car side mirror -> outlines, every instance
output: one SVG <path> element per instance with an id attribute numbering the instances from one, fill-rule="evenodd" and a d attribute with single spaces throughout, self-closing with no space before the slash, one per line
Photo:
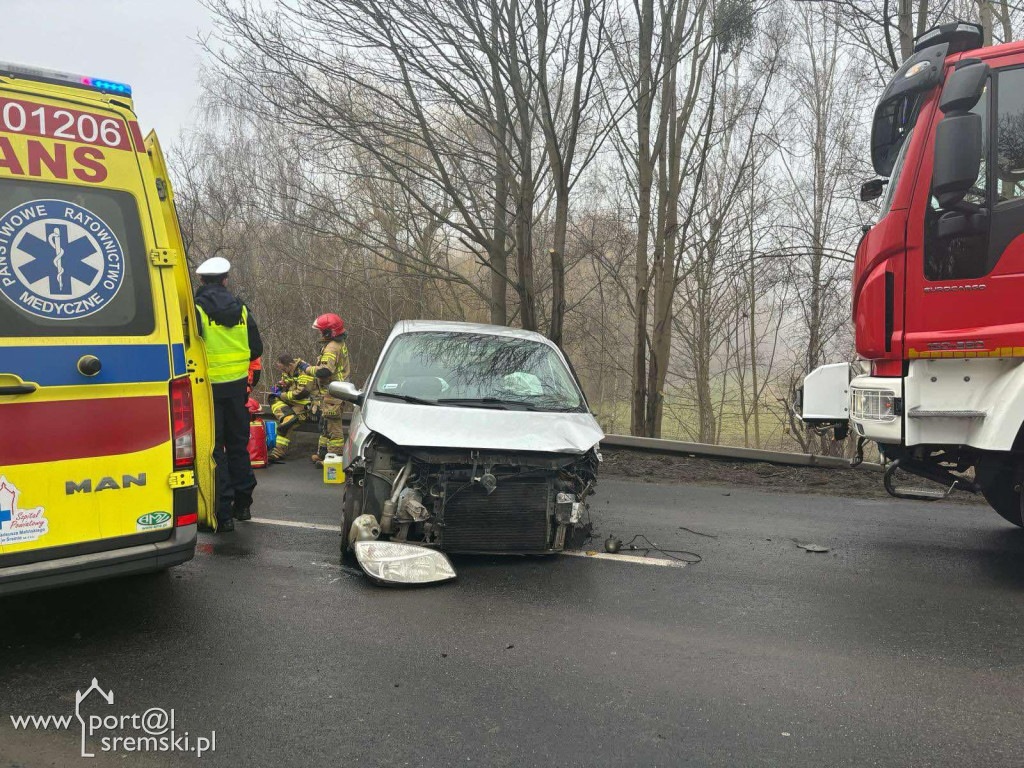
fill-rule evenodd
<path id="1" fill-rule="evenodd" d="M 876 178 L 863 183 L 860 189 L 860 201 L 867 202 L 876 199 L 882 195 L 883 189 L 889 180 L 878 179 Z"/>
<path id="2" fill-rule="evenodd" d="M 350 382 L 344 381 L 336 381 L 329 384 L 328 389 L 330 395 L 336 398 L 361 405 L 364 399 L 363 392 Z"/>

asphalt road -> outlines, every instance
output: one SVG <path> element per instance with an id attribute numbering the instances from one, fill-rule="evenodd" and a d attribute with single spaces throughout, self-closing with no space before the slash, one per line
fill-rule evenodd
<path id="1" fill-rule="evenodd" d="M 457 558 L 458 582 L 423 590 L 386 590 L 338 563 L 338 535 L 322 530 L 245 523 L 234 535 L 203 536 L 196 560 L 168 573 L 0 600 L 0 765 L 69 765 L 79 749 L 79 730 L 14 731 L 9 715 L 69 713 L 92 678 L 115 693 L 114 705 L 91 702 L 97 712 L 175 708 L 176 732 L 216 732 L 216 751 L 202 757 L 130 755 L 92 765 L 623 765 L 1018 765 L 1024 760 L 1022 626 L 1024 599 L 1024 535 L 983 507 L 769 494 L 748 489 L 640 484 L 604 478 L 592 510 L 601 535 L 643 533 L 663 547 L 696 551 L 704 562 L 678 569 L 580 558 Z M 256 516 L 336 526 L 340 492 L 319 484 L 313 469 L 297 464 L 262 472 Z M 808 554 L 794 540 L 829 546 L 827 554 Z"/>

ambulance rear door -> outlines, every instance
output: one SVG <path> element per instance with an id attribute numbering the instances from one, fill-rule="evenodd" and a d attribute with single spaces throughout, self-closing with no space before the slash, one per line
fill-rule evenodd
<path id="1" fill-rule="evenodd" d="M 78 94 L 74 89 L 0 80 L 0 529 L 1 565 L 12 565 L 166 540 L 173 530 L 174 430 L 192 429 L 190 413 L 172 414 L 172 401 L 186 407 L 189 399 L 177 381 L 187 384 L 184 350 L 170 341 L 165 297 L 160 285 L 153 226 L 141 172 L 145 149 L 132 113 L 113 101 Z"/>
<path id="2" fill-rule="evenodd" d="M 208 380 L 205 347 L 196 328 L 196 313 L 186 254 L 174 201 L 173 187 L 156 132 L 151 131 L 146 136 L 145 145 L 149 159 L 160 217 L 157 228 L 161 245 L 169 249 L 171 264 L 163 272 L 166 281 L 168 312 L 171 322 L 172 343 L 181 342 L 184 350 L 186 369 L 192 381 L 192 401 L 194 416 L 195 458 L 195 481 L 198 488 L 198 515 L 200 521 L 211 528 L 216 526 L 215 468 L 212 456 L 214 432 L 214 416 L 211 385 Z"/>

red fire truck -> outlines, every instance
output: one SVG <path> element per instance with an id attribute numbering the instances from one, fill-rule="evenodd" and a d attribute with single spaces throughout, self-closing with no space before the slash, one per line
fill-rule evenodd
<path id="1" fill-rule="evenodd" d="M 857 353 L 871 368 L 858 376 L 846 363 L 821 367 L 807 375 L 799 402 L 804 421 L 822 431 L 833 429 L 840 438 L 851 423 L 856 438 L 874 441 L 890 463 L 884 480 L 892 495 L 919 498 L 942 497 L 954 488 L 982 493 L 994 509 L 1008 521 L 1023 527 L 1021 485 L 1024 480 L 1024 42 L 982 47 L 981 27 L 953 22 L 930 30 L 915 41 L 915 50 L 886 87 L 876 109 L 871 132 L 871 160 L 879 178 L 863 184 L 861 199 L 882 198 L 878 220 L 865 232 L 856 253 L 852 301 Z M 901 489 L 895 479 L 899 469 L 942 485 L 934 491 Z"/>

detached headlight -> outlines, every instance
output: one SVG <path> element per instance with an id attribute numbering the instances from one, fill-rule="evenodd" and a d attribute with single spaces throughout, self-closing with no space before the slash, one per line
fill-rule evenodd
<path id="1" fill-rule="evenodd" d="M 851 412 L 854 419 L 869 421 L 892 421 L 896 416 L 896 404 L 897 400 L 895 392 L 887 390 L 859 389 L 853 388 L 852 395 Z"/>
<path id="2" fill-rule="evenodd" d="M 423 584 L 440 582 L 454 579 L 456 574 L 447 557 L 439 551 L 416 545 L 386 541 L 356 541 L 355 546 L 355 555 L 360 566 L 371 579 L 384 584 Z"/>

